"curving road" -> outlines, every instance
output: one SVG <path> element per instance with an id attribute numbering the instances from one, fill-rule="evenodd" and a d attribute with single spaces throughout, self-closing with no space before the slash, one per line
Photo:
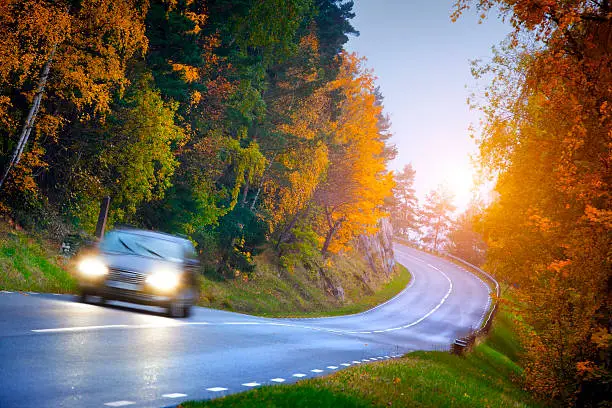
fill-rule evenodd
<path id="1" fill-rule="evenodd" d="M 0 292 L 0 407 L 159 407 L 175 405 L 184 400 L 213 398 L 265 384 L 287 383 L 332 372 L 353 365 L 395 357 L 413 350 L 446 349 L 453 340 L 480 324 L 489 304 L 489 289 L 482 281 L 456 265 L 431 255 L 400 245 L 395 245 L 396 259 L 411 271 L 413 279 L 406 289 L 390 301 L 361 314 L 329 318 L 301 319 L 269 319 L 204 308 L 195 308 L 192 318 L 177 320 L 164 317 L 153 308 L 139 309 L 125 308 L 119 303 L 104 307 L 77 303 L 72 296 L 45 294 Z"/>

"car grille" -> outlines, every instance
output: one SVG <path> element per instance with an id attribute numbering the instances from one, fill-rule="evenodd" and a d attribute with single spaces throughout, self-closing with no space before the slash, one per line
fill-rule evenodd
<path id="1" fill-rule="evenodd" d="M 121 269 L 115 268 L 111 268 L 107 277 L 107 281 L 116 281 L 140 285 L 144 283 L 145 279 L 145 274 L 138 272 Z"/>

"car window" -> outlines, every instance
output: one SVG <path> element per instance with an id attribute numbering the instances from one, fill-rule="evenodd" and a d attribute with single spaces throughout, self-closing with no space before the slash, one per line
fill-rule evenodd
<path id="1" fill-rule="evenodd" d="M 106 234 L 100 245 L 100 250 L 104 252 L 109 252 L 127 254 L 131 254 L 168 260 L 174 262 L 182 262 L 183 258 L 183 249 L 181 244 L 172 241 L 159 238 L 140 235 L 122 231 L 112 231 Z"/>

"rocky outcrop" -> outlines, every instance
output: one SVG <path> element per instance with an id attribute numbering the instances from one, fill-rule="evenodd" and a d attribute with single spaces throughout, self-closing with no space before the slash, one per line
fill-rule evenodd
<path id="1" fill-rule="evenodd" d="M 393 247 L 393 230 L 390 222 L 388 218 L 382 218 L 379 223 L 379 229 L 377 233 L 371 236 L 361 235 L 358 240 L 358 251 L 362 254 L 369 264 L 372 270 L 375 274 L 384 273 L 387 277 L 391 275 L 395 266 L 395 261 Z"/>

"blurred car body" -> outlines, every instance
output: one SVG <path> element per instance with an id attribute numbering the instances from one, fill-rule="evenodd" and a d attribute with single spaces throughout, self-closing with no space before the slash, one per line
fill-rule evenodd
<path id="1" fill-rule="evenodd" d="M 108 232 L 98 244 L 78 261 L 78 274 L 81 300 L 87 302 L 90 296 L 98 296 L 105 300 L 116 300 L 165 307 L 171 317 L 189 317 L 191 308 L 198 298 L 197 274 L 199 263 L 193 244 L 187 239 L 164 233 L 134 229 L 117 229 Z"/>

